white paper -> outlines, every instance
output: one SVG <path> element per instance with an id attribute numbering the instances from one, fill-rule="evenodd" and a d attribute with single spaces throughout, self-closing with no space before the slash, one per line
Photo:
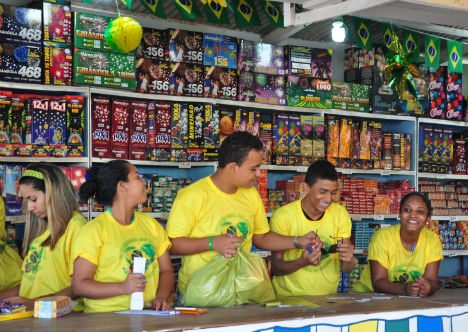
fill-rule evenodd
<path id="1" fill-rule="evenodd" d="M 142 310 L 144 306 L 144 299 L 143 292 L 135 292 L 131 294 L 131 297 L 130 310 Z M 142 257 L 134 257 L 133 264 L 133 273 L 140 273 L 144 275 L 145 274 L 145 270 L 146 258 Z"/>

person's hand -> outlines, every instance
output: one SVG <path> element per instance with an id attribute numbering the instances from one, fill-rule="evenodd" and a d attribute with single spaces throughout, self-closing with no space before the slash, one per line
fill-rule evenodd
<path id="1" fill-rule="evenodd" d="M 12 296 L 14 297 L 10 297 L 3 299 L 3 300 L 10 303 L 11 305 L 15 305 L 24 304 L 26 307 L 28 312 L 29 311 L 34 310 L 34 299 L 29 299 L 19 296 Z"/>
<path id="2" fill-rule="evenodd" d="M 421 282 L 415 281 L 414 282 L 406 284 L 405 287 L 405 294 L 409 296 L 419 296 L 420 288 L 421 284 L 419 283 Z"/>
<path id="3" fill-rule="evenodd" d="M 301 248 L 309 248 L 313 250 L 319 250 L 321 249 L 323 244 L 319 237 L 315 232 L 312 231 L 304 235 L 297 238 L 297 242 Z"/>
<path id="4" fill-rule="evenodd" d="M 344 263 L 349 263 L 354 262 L 354 245 L 351 243 L 345 243 L 341 241 L 337 243 L 337 251 L 339 254 L 340 261 Z"/>
<path id="5" fill-rule="evenodd" d="M 124 294 L 131 294 L 135 292 L 144 292 L 145 288 L 145 284 L 146 282 L 144 278 L 144 275 L 139 273 L 129 273 L 125 281 L 121 283 L 121 293 Z"/>
<path id="6" fill-rule="evenodd" d="M 321 257 L 321 253 L 320 249 L 318 250 L 313 250 L 309 251 L 308 249 L 305 249 L 302 254 L 300 260 L 301 260 L 301 264 L 304 267 L 311 265 L 312 265 L 316 266 L 320 264 Z"/>
<path id="7" fill-rule="evenodd" d="M 146 306 L 157 311 L 166 311 L 172 309 L 171 305 L 169 304 L 168 299 L 155 297 L 157 298 L 152 301 L 147 303 L 146 302 Z"/>
<path id="8" fill-rule="evenodd" d="M 423 297 L 424 297 L 428 296 L 431 290 L 431 286 L 428 280 L 424 279 L 423 277 L 419 277 L 414 281 L 419 283 L 419 289 L 418 296 Z"/>
<path id="9" fill-rule="evenodd" d="M 223 234 L 225 235 L 221 235 L 213 237 L 212 246 L 214 251 L 215 251 L 227 258 L 231 258 L 233 256 L 237 253 L 237 247 L 236 243 L 241 242 L 245 241 L 244 240 L 232 234 Z"/>

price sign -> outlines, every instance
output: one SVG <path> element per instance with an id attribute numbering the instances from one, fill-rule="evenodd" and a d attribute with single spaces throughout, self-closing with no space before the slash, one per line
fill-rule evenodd
<path id="1" fill-rule="evenodd" d="M 178 166 L 180 168 L 190 168 L 192 167 L 191 162 L 180 162 Z"/>

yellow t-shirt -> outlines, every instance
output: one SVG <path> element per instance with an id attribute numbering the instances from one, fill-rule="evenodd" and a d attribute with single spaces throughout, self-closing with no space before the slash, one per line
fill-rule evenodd
<path id="1" fill-rule="evenodd" d="M 271 229 L 276 233 L 287 236 L 301 236 L 313 231 L 318 234 L 321 240 L 326 243 L 326 250 L 332 245 L 336 244 L 338 239 L 350 238 L 351 232 L 351 220 L 349 215 L 345 208 L 333 202 L 326 210 L 322 218 L 316 221 L 312 221 L 306 218 L 303 213 L 300 199 L 282 207 L 273 214 L 271 221 Z M 339 253 L 322 255 L 321 262 L 319 266 L 310 265 L 300 269 L 288 275 L 278 276 L 273 276 L 273 285 L 278 296 L 319 295 L 324 295 L 336 293 L 339 281 L 340 266 Z M 286 261 L 296 260 L 301 256 L 304 249 L 294 249 L 285 251 L 283 258 Z"/>
<path id="2" fill-rule="evenodd" d="M 252 244 L 252 238 L 254 234 L 263 234 L 269 231 L 268 223 L 262 201 L 256 189 L 239 188 L 235 194 L 227 194 L 218 189 L 212 181 L 210 177 L 206 177 L 181 190 L 178 194 L 171 210 L 166 228 L 169 238 L 185 237 L 194 238 L 202 238 L 235 232 L 237 236 L 244 239 L 242 246 L 244 250 L 250 251 Z M 182 266 L 179 272 L 178 287 L 179 291 L 184 294 L 190 276 L 200 268 L 210 262 L 217 253 L 213 251 L 208 251 L 202 253 L 183 256 L 182 261 Z"/>
<path id="3" fill-rule="evenodd" d="M 418 241 L 413 253 L 405 249 L 401 243 L 400 236 L 400 232 L 401 224 L 383 228 L 374 234 L 371 240 L 369 248 L 368 260 L 375 260 L 388 270 L 388 281 L 395 283 L 407 283 L 412 282 L 419 277 L 423 276 L 427 264 L 443 259 L 442 252 L 442 246 L 439 237 L 433 232 L 426 228 L 421 229 Z"/>
<path id="4" fill-rule="evenodd" d="M 144 302 L 149 302 L 155 299 L 159 281 L 159 265 L 157 259 L 161 256 L 170 248 L 171 244 L 162 226 L 152 217 L 144 213 L 135 212 L 134 222 L 126 226 L 119 224 L 109 212 L 104 212 L 87 224 L 82 230 L 73 248 L 73 262 L 76 258 L 81 257 L 96 265 L 94 280 L 100 282 L 124 282 L 128 274 L 123 268 L 130 270 L 133 263 L 133 257 L 146 257 L 145 278 L 147 282 L 144 293 Z M 121 295 L 102 299 L 92 299 L 84 298 L 84 311 L 88 313 L 97 312 L 107 312 L 125 310 L 129 310 L 131 295 Z"/>
<path id="5" fill-rule="evenodd" d="M 33 299 L 47 295 L 53 294 L 71 286 L 70 270 L 72 270 L 71 257 L 71 248 L 83 226 L 86 224 L 86 220 L 80 213 L 75 212 L 64 233 L 57 242 L 54 250 L 50 250 L 50 246 L 41 246 L 41 243 L 51 234 L 48 225 L 45 231 L 31 242 L 27 255 L 24 260 L 22 268 L 23 272 L 19 294 L 21 296 L 29 299 Z"/>
<path id="6" fill-rule="evenodd" d="M 7 245 L 7 244 L 0 240 L 0 291 L 6 290 L 11 288 L 19 284 L 21 280 L 22 276 L 21 266 L 23 262 L 18 253 Z"/>

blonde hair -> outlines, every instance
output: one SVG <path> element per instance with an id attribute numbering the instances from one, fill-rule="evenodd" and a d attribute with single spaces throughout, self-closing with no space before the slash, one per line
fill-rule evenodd
<path id="1" fill-rule="evenodd" d="M 28 170 L 33 170 L 39 172 L 43 175 L 44 179 L 38 177 L 26 175 L 20 179 L 19 185 L 30 185 L 35 189 L 45 193 L 45 200 L 47 215 L 47 220 L 40 218 L 31 212 L 27 212 L 22 254 L 25 256 L 32 241 L 43 233 L 49 224 L 50 234 L 42 243 L 41 246 L 49 246 L 53 250 L 61 236 L 64 234 L 70 220 L 78 209 L 77 201 L 73 187 L 70 181 L 62 170 L 58 167 L 52 164 L 44 162 L 40 162 L 29 165 Z M 25 199 L 23 203 L 23 209 L 28 205 Z"/>

